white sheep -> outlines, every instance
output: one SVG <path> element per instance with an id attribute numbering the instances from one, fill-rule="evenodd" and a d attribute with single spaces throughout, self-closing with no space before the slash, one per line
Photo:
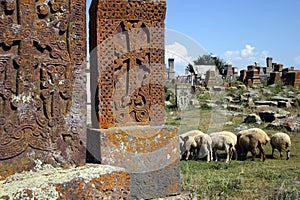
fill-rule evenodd
<path id="1" fill-rule="evenodd" d="M 230 136 L 222 134 L 218 134 L 216 133 L 212 135 L 211 134 L 212 143 L 212 147 L 215 158 L 215 161 L 217 161 L 217 150 L 225 150 L 227 155 L 226 162 L 226 163 L 230 163 L 232 158 L 233 153 L 235 150 L 235 142 Z"/>
<path id="2" fill-rule="evenodd" d="M 274 157 L 274 150 L 277 149 L 280 153 L 280 157 L 282 157 L 282 150 L 286 152 L 286 159 L 287 161 L 290 157 L 290 152 L 289 148 L 291 145 L 291 140 L 288 134 L 280 132 L 273 135 L 272 135 L 270 143 L 272 147 L 272 157 Z"/>
<path id="3" fill-rule="evenodd" d="M 212 140 L 210 136 L 206 134 L 198 134 L 200 135 L 194 136 L 194 139 L 197 144 L 197 146 L 195 154 L 195 159 L 199 159 L 205 157 L 203 156 L 207 156 L 207 162 L 210 162 L 213 158 L 212 152 L 213 154 L 212 147 Z"/>
<path id="4" fill-rule="evenodd" d="M 255 160 L 256 156 L 256 148 L 258 148 L 260 152 L 260 157 L 262 158 L 263 162 L 266 158 L 265 152 L 262 146 L 262 145 L 266 145 L 270 140 L 269 136 L 266 133 L 266 132 L 261 129 L 257 128 L 252 128 L 250 129 L 249 129 L 241 131 L 237 134 L 238 140 L 238 146 L 239 144 L 241 158 L 245 159 L 247 156 L 248 151 L 250 151 L 252 155 L 252 160 Z"/>
<path id="5" fill-rule="evenodd" d="M 180 146 L 180 159 L 183 159 L 183 155 L 186 155 L 186 158 L 184 159 L 188 160 L 189 157 L 192 153 L 194 158 L 195 158 L 197 146 L 196 142 L 194 141 L 194 137 L 198 135 L 203 135 L 204 133 L 198 130 L 191 130 L 187 132 L 182 134 L 179 136 Z"/>
<path id="6" fill-rule="evenodd" d="M 225 135 L 231 137 L 234 142 L 234 147 L 236 148 L 233 148 L 234 153 L 236 160 L 237 158 L 237 153 L 236 149 L 237 143 L 237 135 L 231 132 L 227 131 L 223 131 L 219 132 L 214 132 L 209 134 L 210 136 L 217 135 Z"/>
<path id="7" fill-rule="evenodd" d="M 191 155 L 191 151 L 196 148 L 197 148 L 197 143 L 195 141 L 193 136 L 188 136 L 182 137 L 180 134 L 179 138 L 180 148 L 180 160 L 185 159 L 182 157 L 186 154 L 185 160 L 186 159 L 187 161 L 190 155 Z"/>

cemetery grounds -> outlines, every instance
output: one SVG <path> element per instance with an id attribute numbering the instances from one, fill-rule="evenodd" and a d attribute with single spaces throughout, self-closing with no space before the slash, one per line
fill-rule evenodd
<path id="1" fill-rule="evenodd" d="M 267 157 L 264 163 L 258 157 L 255 161 L 251 161 L 251 155 L 249 151 L 248 156 L 246 161 L 233 160 L 231 164 L 225 164 L 225 152 L 218 151 L 219 161 L 207 163 L 205 159 L 197 161 L 181 161 L 181 181 L 182 191 L 189 191 L 199 199 L 300 199 L 300 133 L 296 132 L 292 133 L 283 128 L 271 129 L 267 127 L 269 123 L 253 124 L 245 124 L 243 121 L 247 114 L 254 113 L 258 114 L 259 110 L 254 110 L 244 106 L 242 112 L 229 111 L 225 109 L 213 108 L 201 105 L 205 100 L 198 97 L 200 104 L 197 108 L 193 107 L 182 111 L 174 110 L 167 110 L 166 115 L 166 124 L 177 126 L 179 127 L 179 134 L 183 133 L 189 130 L 198 129 L 206 133 L 221 130 L 231 131 L 236 134 L 240 129 L 254 127 L 261 128 L 266 131 L 269 136 L 277 132 L 285 132 L 289 134 L 292 140 L 291 155 L 290 160 L 285 160 L 285 153 L 282 159 L 279 157 L 279 153 L 276 149 L 274 154 L 275 158 L 271 158 L 272 147 L 269 143 L 264 147 Z M 282 95 L 286 94 L 291 90 L 300 94 L 300 89 L 290 88 L 277 88 L 270 89 L 273 94 Z M 300 114 L 300 105 L 286 110 L 294 114 Z M 267 95 L 261 95 L 260 99 L 267 99 Z"/>

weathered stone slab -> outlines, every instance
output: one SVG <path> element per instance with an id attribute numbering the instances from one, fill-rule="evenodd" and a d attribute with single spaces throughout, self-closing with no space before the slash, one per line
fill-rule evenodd
<path id="1" fill-rule="evenodd" d="M 293 115 L 289 116 L 285 117 L 287 118 L 277 119 L 268 125 L 269 128 L 284 128 L 288 131 L 293 132 L 300 132 L 300 115 Z"/>
<path id="2" fill-rule="evenodd" d="M 0 142 L 0 177 L 5 177 L 14 173 L 31 169 L 36 159 L 55 165 L 66 166 L 81 165 L 85 163 L 86 113 L 85 75 L 86 43 L 85 1 L 79 0 L 31 1 L 25 0 L 17 1 L 1 1 L 0 8 Z"/>
<path id="3" fill-rule="evenodd" d="M 262 120 L 262 121 L 267 122 L 271 122 L 275 120 L 276 118 L 276 111 L 268 110 L 266 111 L 261 111 L 259 114 L 259 115 Z"/>
<path id="4" fill-rule="evenodd" d="M 94 0 L 90 9 L 90 50 L 91 72 L 91 93 L 95 94 L 96 100 L 92 102 L 92 107 L 97 109 L 93 110 L 92 122 L 94 128 L 109 128 L 119 126 L 154 125 L 162 125 L 164 122 L 164 88 L 165 70 L 164 57 L 165 53 L 164 48 L 164 21 L 166 13 L 166 4 L 165 0 L 137 0 L 133 1 L 121 0 Z"/>
<path id="5" fill-rule="evenodd" d="M 206 73 L 205 84 L 206 82 L 206 87 L 211 88 L 215 86 L 216 86 L 216 77 L 215 70 L 208 70 Z"/>
<path id="6" fill-rule="evenodd" d="M 277 106 L 278 104 L 278 102 L 274 101 L 254 101 L 255 105 L 264 105 L 273 106 Z"/>
<path id="7" fill-rule="evenodd" d="M 180 192 L 180 180 L 179 145 L 178 141 L 177 128 L 167 126 L 150 127 L 125 127 L 105 129 L 93 129 L 88 132 L 88 137 L 98 135 L 101 141 L 94 140 L 93 143 L 88 143 L 89 154 L 94 156 L 94 158 L 101 158 L 101 163 L 125 168 L 130 174 L 131 183 L 130 186 L 131 195 L 132 199 L 147 199 L 179 194 Z M 100 149 L 94 148 L 94 146 L 100 146 Z"/>
<path id="8" fill-rule="evenodd" d="M 254 123 L 261 124 L 262 120 L 261 120 L 260 116 L 257 115 L 253 113 L 251 114 L 250 114 L 244 119 L 244 123 Z"/>
<path id="9" fill-rule="evenodd" d="M 129 185 L 130 181 L 129 174 L 121 168 L 109 166 L 88 164 L 83 167 L 68 169 L 55 168 L 51 167 L 46 167 L 32 171 L 20 173 L 17 173 L 0 182 L 0 199 L 15 200 L 31 199 L 40 200 L 49 199 L 47 200 L 66 199 L 130 199 Z"/>
<path id="10" fill-rule="evenodd" d="M 189 106 L 191 106 L 191 97 L 192 99 L 191 85 L 186 83 L 177 83 L 175 86 L 175 91 L 177 102 L 177 106 L 180 110 L 184 110 L 188 109 Z"/>

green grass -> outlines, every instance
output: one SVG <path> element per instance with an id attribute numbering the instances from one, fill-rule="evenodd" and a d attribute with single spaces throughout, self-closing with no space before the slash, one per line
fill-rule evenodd
<path id="1" fill-rule="evenodd" d="M 216 162 L 207 163 L 204 161 L 181 161 L 181 178 L 182 190 L 187 191 L 191 191 L 201 197 L 212 199 L 284 199 L 278 197 L 287 197 L 285 199 L 296 197 L 300 198 L 300 186 L 298 181 L 300 178 L 300 162 L 288 161 L 281 159 L 267 159 L 265 162 L 248 160 L 244 161 L 234 161 L 230 164 L 226 164 L 225 162 Z"/>

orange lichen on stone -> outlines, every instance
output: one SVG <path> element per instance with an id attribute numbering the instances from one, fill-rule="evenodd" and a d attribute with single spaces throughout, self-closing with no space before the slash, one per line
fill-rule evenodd
<path id="1" fill-rule="evenodd" d="M 88 135 L 99 135 L 99 141 L 92 140 L 88 145 L 92 145 L 99 146 L 98 152 L 90 152 L 90 154 L 95 155 L 100 154 L 102 164 L 106 164 L 125 168 L 130 174 L 131 183 L 130 188 L 133 200 L 134 198 L 140 199 L 142 198 L 146 199 L 177 194 L 180 193 L 180 176 L 179 155 L 177 129 L 176 127 L 164 126 L 158 126 L 154 127 L 150 126 L 124 127 L 105 129 L 95 129 L 89 130 Z M 162 188 L 164 189 L 156 190 L 158 188 Z M 101 145 L 95 144 L 100 143 Z"/>
<path id="2" fill-rule="evenodd" d="M 88 166 L 71 169 L 60 169 L 54 168 L 39 170 L 35 172 L 26 172 L 13 175 L 12 177 L 0 182 L 0 199 L 33 199 L 37 200 L 52 199 L 59 199 L 63 200 L 76 199 L 91 199 L 89 200 L 98 199 L 129 199 L 130 194 L 129 187 L 130 183 L 129 174 L 123 170 L 123 169 L 109 166 L 93 165 L 86 165 Z"/>

